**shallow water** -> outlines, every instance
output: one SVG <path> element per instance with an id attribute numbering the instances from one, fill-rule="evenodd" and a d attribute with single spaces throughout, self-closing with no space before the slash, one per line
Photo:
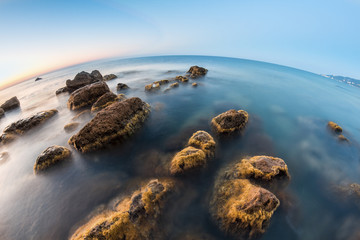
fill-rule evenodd
<path id="1" fill-rule="evenodd" d="M 273 216 L 268 230 L 260 239 L 347 239 L 357 230 L 360 219 L 359 209 L 338 201 L 330 190 L 332 185 L 360 182 L 359 152 L 360 130 L 358 125 L 360 100 L 360 89 L 312 73 L 273 64 L 239 59 L 191 56 L 169 56 L 100 61 L 70 67 L 41 76 L 42 80 L 36 82 L 32 79 L 7 89 L 0 91 L 1 102 L 16 95 L 21 103 L 21 109 L 10 112 L 0 122 L 0 131 L 12 122 L 40 111 L 56 108 L 60 113 L 43 125 L 23 136 L 10 145 L 1 147 L 0 152 L 7 151 L 10 155 L 9 161 L 0 164 L 0 239 L 67 239 L 77 227 L 85 222 L 91 215 L 108 207 L 118 198 L 136 189 L 140 181 L 167 175 L 158 164 L 169 162 L 174 153 L 182 149 L 188 138 L 197 130 L 211 131 L 209 124 L 212 117 L 232 108 L 246 110 L 250 115 L 249 123 L 242 136 L 226 140 L 217 140 L 217 156 L 200 174 L 181 179 L 187 190 L 183 192 L 184 204 L 174 212 L 167 228 L 171 229 L 170 239 L 185 231 L 205 232 L 217 239 L 227 239 L 212 222 L 207 208 L 209 192 L 219 169 L 231 162 L 244 156 L 267 154 L 283 158 L 288 165 L 292 179 L 285 191 L 281 206 Z M 65 133 L 63 128 L 78 112 L 70 112 L 66 106 L 68 94 L 56 96 L 54 92 L 81 71 L 91 71 L 97 68 L 103 75 L 115 73 L 119 78 L 106 82 L 114 93 L 118 82 L 125 83 L 131 88 L 124 92 L 127 97 L 138 96 L 154 107 L 151 115 L 141 130 L 125 143 L 119 144 L 100 152 L 82 155 L 73 150 L 73 160 L 42 175 L 34 175 L 33 166 L 38 155 L 47 147 L 53 144 L 67 146 L 67 141 L 73 133 Z M 154 81 L 184 74 L 192 64 L 209 68 L 207 76 L 196 81 L 200 86 L 193 88 L 190 81 L 164 94 L 164 85 L 158 93 L 150 94 L 144 92 L 144 86 Z M 326 125 L 331 119 L 343 127 L 345 136 L 350 139 L 350 144 L 341 143 L 327 130 Z"/>

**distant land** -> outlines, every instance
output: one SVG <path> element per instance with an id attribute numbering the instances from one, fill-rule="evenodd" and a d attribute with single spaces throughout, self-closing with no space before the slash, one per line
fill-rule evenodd
<path id="1" fill-rule="evenodd" d="M 360 80 L 348 77 L 341 76 L 327 75 L 323 74 L 321 75 L 330 79 L 337 80 L 335 81 L 341 82 L 358 87 L 360 87 Z"/>

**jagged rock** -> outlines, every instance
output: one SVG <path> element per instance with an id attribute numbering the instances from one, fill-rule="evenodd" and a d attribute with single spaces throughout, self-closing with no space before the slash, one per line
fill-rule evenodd
<path id="1" fill-rule="evenodd" d="M 123 140 L 130 136 L 143 125 L 143 123 L 150 113 L 150 106 L 139 98 L 134 97 L 123 101 L 114 103 L 106 108 L 97 113 L 95 117 L 88 123 L 76 134 L 69 139 L 69 144 L 81 152 L 88 152 L 103 148 L 112 143 Z"/>
<path id="2" fill-rule="evenodd" d="M 158 90 L 160 89 L 160 84 L 158 83 L 151 83 L 153 84 L 149 84 L 145 86 L 145 91 L 149 91 Z"/>
<path id="3" fill-rule="evenodd" d="M 103 77 L 104 81 L 107 81 L 112 80 L 117 78 L 118 77 L 114 74 L 108 74 L 110 75 L 106 75 Z"/>
<path id="4" fill-rule="evenodd" d="M 197 87 L 199 85 L 196 83 L 192 83 L 193 88 L 194 87 Z"/>
<path id="5" fill-rule="evenodd" d="M 131 197 L 128 197 L 118 204 L 116 210 L 109 213 L 104 216 L 104 214 L 95 217 L 87 224 L 81 227 L 74 233 L 70 239 L 74 240 L 79 239 L 125 239 L 129 240 L 142 239 L 166 239 L 166 234 L 164 234 L 164 229 L 160 223 L 164 208 L 169 204 L 169 198 L 175 189 L 175 185 L 173 181 L 169 179 L 157 180 L 159 179 L 150 180 L 147 185 L 143 187 L 139 190 L 134 192 Z"/>
<path id="6" fill-rule="evenodd" d="M 77 74 L 73 80 L 67 80 L 66 83 L 66 87 L 68 88 L 69 92 L 72 92 L 87 85 L 97 82 L 101 81 L 104 79 L 98 70 L 95 70 L 90 73 L 90 74 L 84 71 L 81 72 Z"/>
<path id="7" fill-rule="evenodd" d="M 79 127 L 80 123 L 76 122 L 71 122 L 73 123 L 66 124 L 64 127 L 65 132 L 69 133 L 74 131 Z"/>
<path id="8" fill-rule="evenodd" d="M 342 128 L 337 124 L 334 122 L 330 121 L 328 122 L 328 126 L 333 132 L 337 133 L 341 133 L 342 132 Z"/>
<path id="9" fill-rule="evenodd" d="M 231 109 L 217 116 L 212 119 L 211 123 L 215 130 L 219 133 L 232 133 L 236 131 L 237 130 L 242 130 L 246 125 L 247 124 L 249 115 L 246 111 L 242 110 L 237 111 L 233 109 Z"/>
<path id="10" fill-rule="evenodd" d="M 196 78 L 200 77 L 205 76 L 208 70 L 202 67 L 196 66 L 192 66 L 188 71 L 189 74 L 190 72 L 190 78 Z"/>
<path id="11" fill-rule="evenodd" d="M 65 147 L 59 146 L 54 145 L 54 146 L 49 147 L 42 152 L 38 157 L 35 162 L 34 169 L 35 173 L 38 173 L 46 170 L 54 165 L 59 163 L 67 159 L 71 156 L 71 151 Z"/>
<path id="12" fill-rule="evenodd" d="M 56 92 L 56 95 L 58 95 L 62 93 L 69 92 L 68 88 L 66 87 L 61 87 L 63 88 L 59 88 Z"/>
<path id="13" fill-rule="evenodd" d="M 122 83 L 118 83 L 117 86 L 117 91 L 119 91 L 129 89 L 129 88 L 126 84 Z"/>
<path id="14" fill-rule="evenodd" d="M 101 110 L 117 101 L 121 101 L 127 98 L 124 96 L 126 95 L 122 94 L 117 95 L 111 92 L 109 92 L 104 94 L 93 104 L 93 105 L 91 109 L 92 112 L 100 111 Z"/>
<path id="15" fill-rule="evenodd" d="M 72 93 L 70 96 L 67 104 L 70 109 L 73 110 L 79 109 L 88 106 L 90 106 L 95 103 L 98 99 L 100 97 L 104 94 L 108 92 L 110 92 L 109 88 L 105 82 L 97 82 L 99 83 L 94 83 L 81 88 Z"/>
<path id="16" fill-rule="evenodd" d="M 5 112 L 19 107 L 20 105 L 20 103 L 17 97 L 15 96 L 11 98 L 1 105 L 0 108 L 2 108 Z"/>
<path id="17" fill-rule="evenodd" d="M 176 78 L 175 79 L 182 82 L 187 82 L 190 80 L 186 77 L 182 76 L 176 76 Z"/>
<path id="18" fill-rule="evenodd" d="M 5 116 L 5 112 L 1 107 L 0 110 L 0 119 Z"/>

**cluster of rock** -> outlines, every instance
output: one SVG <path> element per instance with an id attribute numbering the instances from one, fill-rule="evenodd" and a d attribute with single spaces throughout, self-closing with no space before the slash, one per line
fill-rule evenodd
<path id="1" fill-rule="evenodd" d="M 17 97 L 15 96 L 7 100 L 2 104 L 0 106 L 0 119 L 5 116 L 5 112 L 15 109 L 20 107 L 20 103 Z"/>
<path id="2" fill-rule="evenodd" d="M 343 130 L 342 127 L 340 127 L 337 123 L 330 121 L 329 121 L 327 125 L 330 130 L 337 136 L 338 140 L 343 141 L 350 141 L 342 134 Z"/>
<path id="3" fill-rule="evenodd" d="M 163 80 L 156 81 L 152 83 L 145 86 L 145 91 L 148 91 L 159 90 L 161 85 L 164 85 L 170 83 L 170 80 L 165 79 Z"/>

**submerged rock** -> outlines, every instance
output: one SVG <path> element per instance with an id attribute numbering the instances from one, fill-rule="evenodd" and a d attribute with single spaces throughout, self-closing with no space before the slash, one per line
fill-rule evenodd
<path id="1" fill-rule="evenodd" d="M 0 119 L 5 116 L 5 112 L 1 107 L 0 110 Z"/>
<path id="2" fill-rule="evenodd" d="M 168 205 L 171 194 L 175 191 L 174 181 L 167 179 L 160 180 L 155 179 L 148 182 L 149 183 L 139 190 L 134 192 L 131 197 L 127 197 L 121 202 L 117 206 L 116 210 L 105 215 L 101 215 L 94 218 L 87 224 L 81 227 L 74 233 L 70 239 L 122 239 L 126 240 L 145 239 L 165 239 L 164 228 L 161 226 L 160 221 L 163 214 L 164 208 Z"/>
<path id="3" fill-rule="evenodd" d="M 95 70 L 90 73 L 90 74 L 84 71 L 81 72 L 77 74 L 73 80 L 67 80 L 66 82 L 66 86 L 69 92 L 72 92 L 87 85 L 91 84 L 96 82 L 103 81 L 103 78 L 101 74 L 98 70 Z"/>
<path id="4" fill-rule="evenodd" d="M 328 126 L 333 132 L 337 133 L 341 133 L 342 132 L 342 128 L 337 124 L 334 122 L 330 121 L 328 122 Z"/>
<path id="5" fill-rule="evenodd" d="M 80 123 L 76 122 L 71 122 L 73 123 L 66 124 L 64 127 L 65 132 L 69 133 L 74 131 L 79 127 Z"/>
<path id="6" fill-rule="evenodd" d="M 0 144 L 7 144 L 13 142 L 15 139 L 16 141 L 17 136 L 14 134 L 3 133 L 0 137 Z"/>
<path id="7" fill-rule="evenodd" d="M 143 125 L 150 112 L 150 106 L 139 98 L 134 97 L 120 102 L 117 102 L 109 106 L 97 113 L 95 117 L 88 123 L 76 134 L 69 139 L 69 144 L 81 152 L 88 152 L 103 148 L 112 143 L 123 140 L 130 136 Z"/>
<path id="8" fill-rule="evenodd" d="M 56 95 L 58 95 L 62 93 L 69 92 L 69 89 L 66 87 L 61 87 L 63 88 L 59 88 L 56 92 Z"/>
<path id="9" fill-rule="evenodd" d="M 175 79 L 182 82 L 188 82 L 189 80 L 187 77 L 183 76 L 176 76 L 176 78 Z"/>
<path id="10" fill-rule="evenodd" d="M 83 107 L 90 106 L 95 103 L 98 99 L 100 97 L 104 94 L 111 91 L 105 82 L 97 82 L 99 83 L 94 83 L 81 88 L 72 93 L 70 96 L 67 104 L 70 109 L 73 110 L 79 109 Z"/>
<path id="11" fill-rule="evenodd" d="M 114 74 L 107 74 L 109 75 L 105 75 L 103 78 L 104 81 L 107 81 L 112 80 L 117 78 L 118 77 Z"/>
<path id="12" fill-rule="evenodd" d="M 2 164 L 6 162 L 9 158 L 9 156 L 8 152 L 1 152 L 0 155 L 0 164 Z"/>
<path id="13" fill-rule="evenodd" d="M 174 88 L 179 86 L 179 82 L 178 84 L 177 82 L 172 84 L 171 83 L 170 88 Z"/>
<path id="14" fill-rule="evenodd" d="M 215 130 L 219 133 L 232 133 L 238 130 L 242 130 L 246 125 L 248 121 L 249 116 L 247 112 L 243 110 L 239 110 L 237 111 L 233 109 L 231 109 L 217 116 L 212 119 L 211 123 Z"/>
<path id="15" fill-rule="evenodd" d="M 2 108 L 5 112 L 19 107 L 20 105 L 20 103 L 17 97 L 15 96 L 11 98 L 6 101 L 0 106 L 0 108 Z"/>
<path id="16" fill-rule="evenodd" d="M 274 194 L 267 190 L 252 184 L 248 179 L 234 179 L 224 181 L 216 186 L 210 204 L 210 210 L 214 219 L 217 223 L 222 231 L 237 238 L 244 239 L 257 237 L 264 233 L 274 212 L 280 204 L 280 202 Z"/>
<path id="17" fill-rule="evenodd" d="M 196 78 L 200 77 L 205 76 L 208 70 L 202 67 L 196 66 L 192 66 L 188 71 L 189 74 L 190 72 L 190 78 Z"/>
<path id="18" fill-rule="evenodd" d="M 117 101 L 120 101 L 126 99 L 125 95 L 123 94 L 121 94 L 117 95 L 111 92 L 108 92 L 104 94 L 92 105 L 91 111 L 94 112 L 101 110 Z"/>
<path id="19" fill-rule="evenodd" d="M 41 172 L 45 170 L 46 170 L 54 165 L 59 163 L 67 159 L 71 156 L 71 151 L 65 147 L 59 146 L 54 145 L 54 146 L 49 147 L 42 152 L 38 157 L 35 162 L 34 169 L 35 173 Z"/>
<path id="20" fill-rule="evenodd" d="M 82 111 L 72 118 L 72 120 L 76 121 L 77 120 L 87 120 L 93 117 L 93 116 L 90 110 L 87 109 Z"/>
<path id="21" fill-rule="evenodd" d="M 177 175 L 185 173 L 187 171 L 191 170 L 196 169 L 205 165 L 206 163 L 206 154 L 200 149 L 199 149 L 189 146 L 177 153 L 173 158 L 171 162 L 170 171 L 171 175 Z"/>
<path id="22" fill-rule="evenodd" d="M 333 187 L 332 191 L 333 190 L 337 197 L 341 198 L 341 200 L 350 202 L 354 203 L 360 210 L 360 184 L 356 183 L 352 183 L 344 186 L 341 186 L 341 185 Z"/>
<path id="23" fill-rule="evenodd" d="M 122 83 L 118 83 L 117 86 L 117 91 L 119 91 L 129 89 L 129 88 L 126 84 Z"/>

